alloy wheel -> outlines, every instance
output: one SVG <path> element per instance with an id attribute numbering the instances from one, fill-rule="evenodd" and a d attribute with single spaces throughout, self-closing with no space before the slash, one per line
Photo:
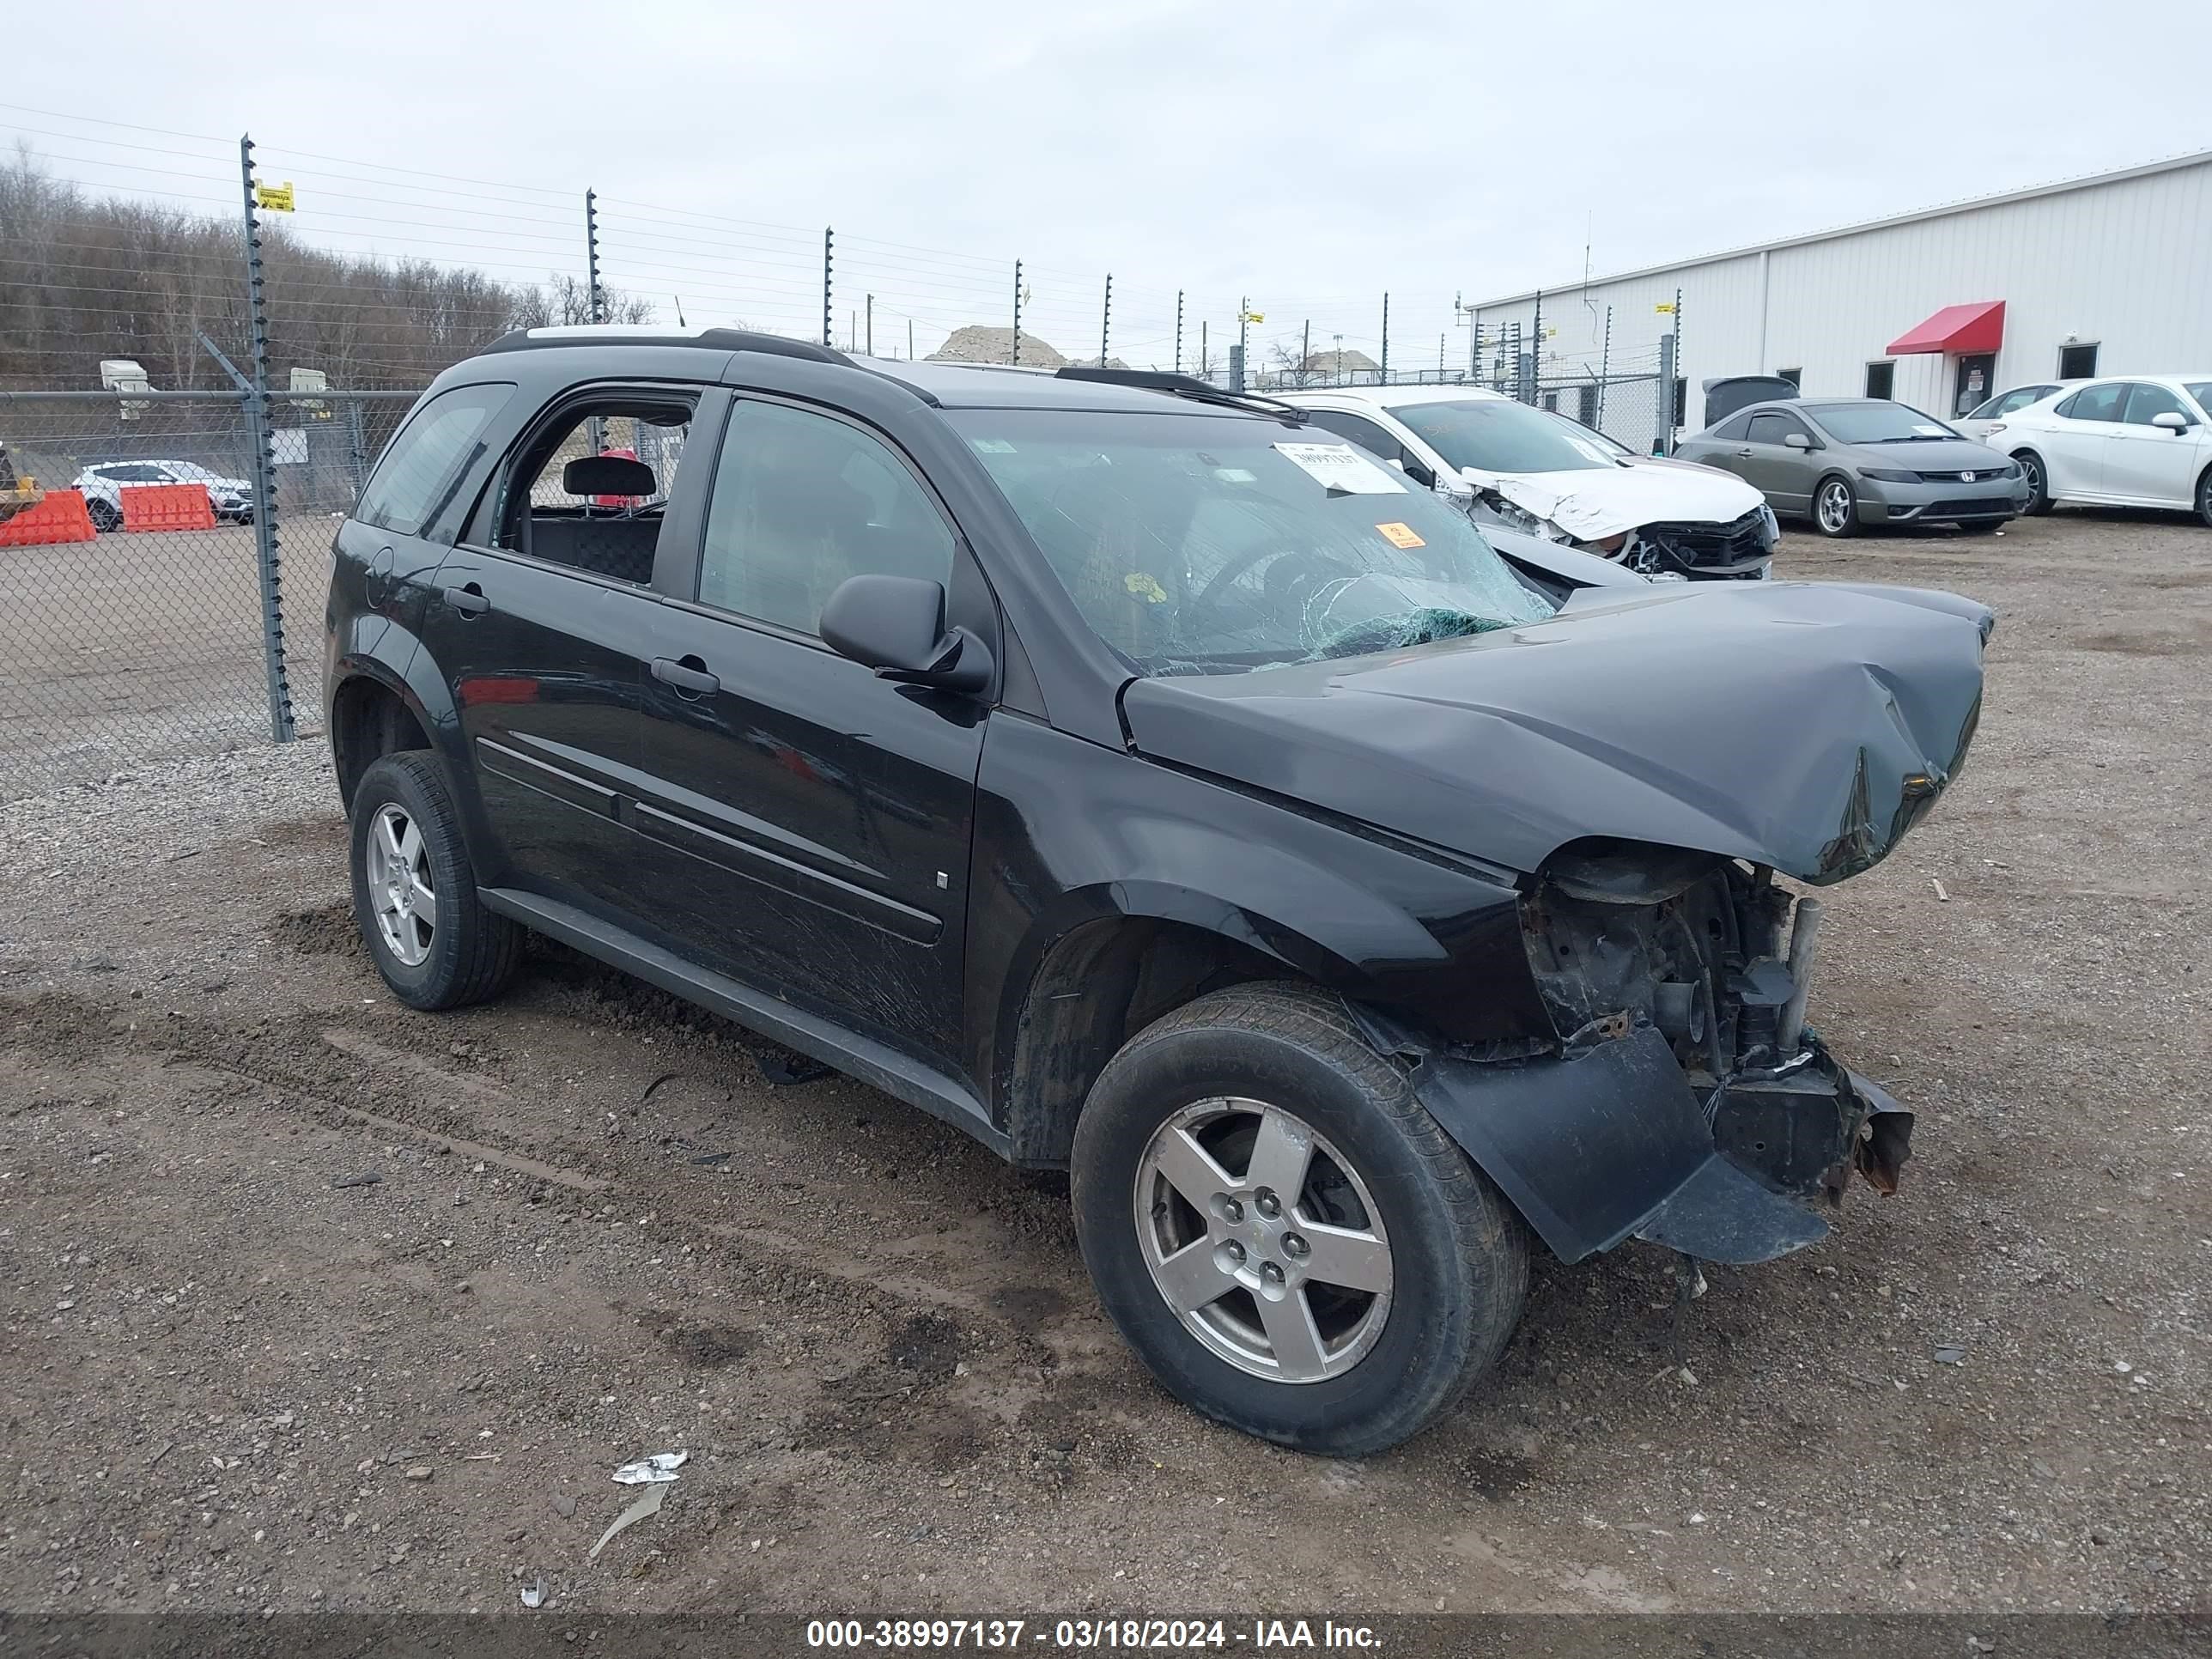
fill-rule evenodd
<path id="1" fill-rule="evenodd" d="M 1846 527 L 1854 507 L 1849 488 L 1839 480 L 1832 480 L 1820 489 L 1817 508 L 1821 529 L 1831 534 L 1838 533 Z"/>
<path id="2" fill-rule="evenodd" d="M 383 942 L 392 956 L 407 967 L 419 966 L 428 957 L 437 920 L 437 904 L 425 840 L 420 829 L 402 805 L 388 803 L 380 808 L 368 837 L 366 872 L 370 901 Z"/>
<path id="3" fill-rule="evenodd" d="M 1133 1199 L 1141 1250 L 1156 1289 L 1208 1351 L 1240 1370 L 1279 1382 L 1308 1383 L 1341 1375 L 1359 1363 L 1379 1340 L 1390 1309 L 1394 1266 L 1387 1232 L 1364 1181 L 1347 1158 L 1297 1115 L 1276 1104 L 1226 1096 L 1198 1102 L 1174 1114 L 1154 1133 L 1139 1162 Z"/>

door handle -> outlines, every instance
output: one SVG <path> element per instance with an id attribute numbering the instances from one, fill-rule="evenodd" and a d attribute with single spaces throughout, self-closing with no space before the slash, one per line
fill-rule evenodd
<path id="1" fill-rule="evenodd" d="M 681 659 L 658 658 L 653 659 L 652 670 L 654 678 L 674 687 L 680 694 L 694 697 L 714 694 L 720 690 L 719 678 L 707 670 L 702 660 L 695 654 Z"/>
<path id="2" fill-rule="evenodd" d="M 447 586 L 443 589 L 443 597 L 447 605 L 465 617 L 471 617 L 483 613 L 489 609 L 489 601 L 483 596 L 480 585 L 472 581 L 459 586 Z"/>
<path id="3" fill-rule="evenodd" d="M 1747 447 L 1738 448 L 1735 453 L 1738 458 L 1746 459 L 1750 459 L 1753 457 L 1753 452 L 1752 448 Z"/>

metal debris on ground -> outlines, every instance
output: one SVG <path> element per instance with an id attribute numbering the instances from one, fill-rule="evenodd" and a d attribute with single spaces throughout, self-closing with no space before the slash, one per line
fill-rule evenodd
<path id="1" fill-rule="evenodd" d="M 768 1083 L 775 1086 L 791 1086 L 803 1084 L 831 1075 L 834 1069 L 810 1058 L 790 1051 L 773 1054 L 757 1049 L 753 1054 L 757 1067 Z"/>
<path id="2" fill-rule="evenodd" d="M 694 1165 L 708 1167 L 726 1164 L 734 1155 L 729 1152 L 719 1152 L 696 1156 L 690 1160 Z"/>
<path id="3" fill-rule="evenodd" d="M 380 1184 L 383 1178 L 380 1171 L 369 1170 L 353 1175 L 343 1176 L 333 1179 L 333 1189 L 342 1189 Z"/>
<path id="4" fill-rule="evenodd" d="M 616 1536 L 639 1520 L 659 1511 L 665 1501 L 667 1489 L 665 1484 L 654 1484 L 635 1502 L 622 1512 L 600 1536 L 588 1553 L 587 1560 L 596 1560 L 603 1549 Z"/>
<path id="5" fill-rule="evenodd" d="M 542 1575 L 532 1583 L 523 1587 L 520 1591 L 520 1599 L 525 1607 L 535 1609 L 542 1606 L 547 1598 L 547 1584 Z"/>
<path id="6" fill-rule="evenodd" d="M 1966 1352 L 1962 1346 L 1947 1344 L 1936 1346 L 1933 1351 L 1933 1359 L 1938 1363 L 1950 1364 L 1962 1364 Z"/>
<path id="7" fill-rule="evenodd" d="M 630 1485 L 670 1483 L 679 1479 L 678 1472 L 690 1455 L 688 1449 L 654 1454 L 624 1464 L 613 1472 L 612 1480 L 618 1483 Z"/>
<path id="8" fill-rule="evenodd" d="M 1939 902 L 1948 902 L 1949 896 L 1943 883 L 1940 878 L 1931 877 L 1930 881 Z"/>

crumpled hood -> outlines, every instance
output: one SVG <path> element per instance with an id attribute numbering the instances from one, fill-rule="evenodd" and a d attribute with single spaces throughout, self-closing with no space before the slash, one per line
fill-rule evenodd
<path id="1" fill-rule="evenodd" d="M 1549 621 L 1370 657 L 1287 665 L 1247 675 L 1139 679 L 1124 690 L 1125 720 L 1139 752 L 1215 775 L 1521 872 L 1534 872 L 1560 845 L 1589 836 L 1636 840 L 1741 858 L 1817 884 L 1844 879 L 1884 857 L 1955 774 L 1978 718 L 1987 607 L 1947 593 L 1845 584 L 1726 583 L 1578 592 Z"/>
<path id="2" fill-rule="evenodd" d="M 1494 489 L 1515 506 L 1555 524 L 1579 541 L 1600 540 L 1645 524 L 1686 522 L 1729 523 L 1759 507 L 1765 498 L 1741 478 L 1717 470 L 1685 465 L 1658 466 L 1632 465 L 1556 472 L 1490 475 L 1469 472 L 1468 482 Z"/>

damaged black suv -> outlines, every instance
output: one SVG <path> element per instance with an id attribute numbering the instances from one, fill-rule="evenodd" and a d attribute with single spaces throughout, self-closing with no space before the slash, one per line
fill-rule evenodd
<path id="1" fill-rule="evenodd" d="M 1104 1305 L 1148 1365 L 1184 1401 L 1245 1431 L 1320 1453 L 1373 1452 L 1419 1430 L 1498 1355 L 1522 1303 L 1530 1236 L 1569 1262 L 1639 1237 L 1697 1259 L 1754 1263 L 1813 1243 L 1855 1170 L 1887 1192 L 1907 1152 L 1908 1115 L 1832 1056 L 1804 1018 L 1819 908 L 1779 882 L 1834 883 L 1882 859 L 1955 775 L 1977 721 L 1989 611 L 1941 592 L 1802 583 L 1589 586 L 1281 407 L 1173 375 L 872 362 L 761 334 L 585 329 L 518 334 L 440 376 L 392 441 L 336 544 L 325 690 L 362 935 L 392 992 L 426 1010 L 493 996 L 515 971 L 524 929 L 546 933 L 943 1117 L 1024 1168 L 1068 1170 L 1082 1250 Z"/>

